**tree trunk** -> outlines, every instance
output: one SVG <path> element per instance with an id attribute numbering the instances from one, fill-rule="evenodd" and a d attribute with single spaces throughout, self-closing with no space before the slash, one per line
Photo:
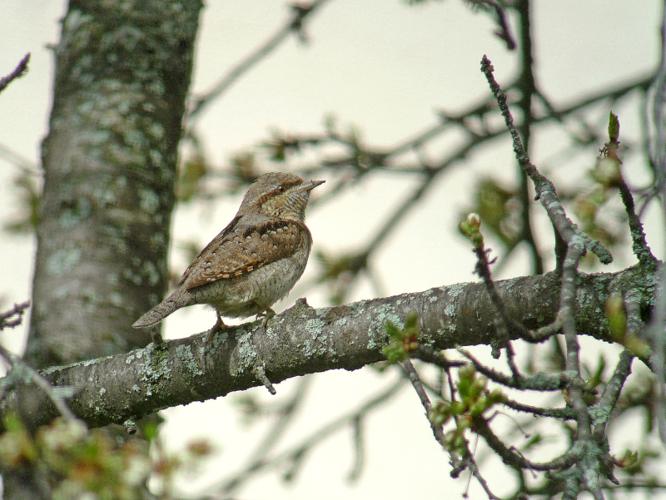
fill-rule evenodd
<path id="1" fill-rule="evenodd" d="M 166 288 L 166 268 L 170 217 L 174 201 L 177 151 L 186 95 L 190 78 L 200 1 L 161 0 L 101 3 L 93 0 L 72 0 L 63 22 L 61 41 L 57 47 L 54 98 L 49 132 L 43 144 L 44 181 L 33 292 L 33 309 L 27 355 L 28 362 L 41 368 L 124 351 L 149 343 L 149 334 L 129 327 L 135 318 L 160 300 Z"/>
<path id="2" fill-rule="evenodd" d="M 166 286 L 170 218 L 174 201 L 177 155 L 186 96 L 190 81 L 194 46 L 201 0 L 131 0 L 123 2 L 100 2 L 96 0 L 71 0 L 62 24 L 61 38 L 56 50 L 54 97 L 48 132 L 42 151 L 44 179 L 32 300 L 33 305 L 26 359 L 32 366 L 43 367 L 117 353 L 148 344 L 149 333 L 131 329 L 131 322 L 161 298 Z M 47 496 L 34 477 L 15 475 L 4 476 L 6 498 L 38 498 Z"/>

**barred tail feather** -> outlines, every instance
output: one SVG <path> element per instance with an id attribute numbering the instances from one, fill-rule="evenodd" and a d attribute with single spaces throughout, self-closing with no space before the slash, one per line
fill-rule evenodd
<path id="1" fill-rule="evenodd" d="M 176 290 L 157 305 L 145 313 L 132 324 L 133 328 L 139 329 L 152 327 L 160 322 L 169 315 L 180 308 L 192 304 L 193 297 L 189 292 L 182 290 Z"/>

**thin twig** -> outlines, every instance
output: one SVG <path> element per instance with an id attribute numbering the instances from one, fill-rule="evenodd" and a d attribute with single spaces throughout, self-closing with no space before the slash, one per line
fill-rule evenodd
<path id="1" fill-rule="evenodd" d="M 606 384 L 603 392 L 598 402 L 595 406 L 601 411 L 595 413 L 597 416 L 594 421 L 595 427 L 600 431 L 605 430 L 605 426 L 611 416 L 611 411 L 615 406 L 623 386 L 631 372 L 631 367 L 634 356 L 631 352 L 625 349 L 621 354 L 613 374 Z"/>
<path id="2" fill-rule="evenodd" d="M 514 467 L 539 471 L 544 471 L 563 470 L 573 465 L 578 459 L 578 455 L 572 452 L 568 452 L 561 456 L 548 462 L 534 462 L 526 458 L 516 450 L 508 447 L 498 438 L 490 428 L 487 421 L 483 417 L 479 416 L 474 418 L 473 425 L 473 430 L 483 437 L 486 442 L 500 457 L 505 464 Z"/>
<path id="3" fill-rule="evenodd" d="M 242 472 L 207 490 L 223 492 L 230 492 L 237 489 L 255 473 L 294 460 L 294 457 L 301 456 L 335 433 L 349 425 L 357 418 L 362 418 L 397 394 L 405 385 L 399 381 L 394 381 L 373 397 L 363 403 L 357 408 L 332 420 L 304 438 L 297 444 L 285 451 L 269 456 L 257 457 L 255 461 L 244 468 Z"/>
<path id="4" fill-rule="evenodd" d="M 246 463 L 235 475 L 236 478 L 245 478 L 255 466 L 260 461 L 273 450 L 285 432 L 297 413 L 297 411 L 301 406 L 308 389 L 314 378 L 310 376 L 301 378 L 291 398 L 281 410 L 278 417 L 273 424 L 264 435 L 264 437 L 254 449 Z M 225 489 L 225 493 L 230 493 L 242 484 L 240 481 L 235 483 L 229 480 L 228 485 Z"/>
<path id="5" fill-rule="evenodd" d="M 543 408 L 525 404 L 506 398 L 500 403 L 514 410 L 544 417 L 555 418 L 561 420 L 571 420 L 576 418 L 576 416 L 572 409 L 567 407 L 559 408 Z"/>
<path id="6" fill-rule="evenodd" d="M 494 69 L 489 59 L 484 55 L 481 62 L 481 68 L 499 105 L 500 110 L 511 135 L 515 154 L 520 164 L 534 184 L 537 196 L 547 212 L 552 224 L 556 227 L 559 234 L 568 244 L 576 235 L 581 238 L 586 248 L 595 253 L 601 262 L 606 264 L 612 262 L 612 256 L 601 243 L 580 232 L 572 222 L 567 217 L 561 202 L 551 181 L 540 173 L 534 164 L 532 164 L 522 142 L 509 109 L 506 96 L 495 79 L 493 73 Z"/>
<path id="7" fill-rule="evenodd" d="M 28 309 L 30 305 L 30 301 L 26 301 L 21 303 L 15 304 L 12 308 L 7 311 L 0 313 L 0 331 L 6 328 L 13 328 L 21 324 L 24 312 Z"/>
<path id="8" fill-rule="evenodd" d="M 480 472 L 472 454 L 467 445 L 465 445 L 466 452 L 462 460 L 452 451 L 448 448 L 441 426 L 435 424 L 430 416 L 432 405 L 417 371 L 409 359 L 401 362 L 401 367 L 409 379 L 423 407 L 431 429 L 435 438 L 442 448 L 449 453 L 453 467 L 452 474 L 458 474 L 461 468 L 468 468 L 473 476 L 475 477 L 485 492 L 489 499 L 500 499 L 490 489 L 487 482 Z M 456 425 L 458 420 L 456 417 Z"/>
<path id="9" fill-rule="evenodd" d="M 435 424 L 431 417 L 432 404 L 425 390 L 418 374 L 411 361 L 408 359 L 401 363 L 401 366 L 411 383 L 421 403 L 425 410 L 426 416 L 434 436 L 440 445 L 447 451 L 444 435 L 441 426 Z"/>
<path id="10" fill-rule="evenodd" d="M 521 74 L 517 82 L 517 86 L 520 91 L 520 98 L 517 104 L 522 112 L 522 120 L 520 126 L 524 149 L 529 154 L 533 118 L 532 103 L 536 90 L 535 77 L 533 71 L 534 66 L 531 31 L 530 0 L 519 0 L 517 4 L 518 19 L 520 36 L 520 58 Z M 519 168 L 520 182 L 519 195 L 522 208 L 522 222 L 521 233 L 522 239 L 527 245 L 532 258 L 533 270 L 535 274 L 542 274 L 544 269 L 543 264 L 543 259 L 540 254 L 532 228 L 531 207 L 529 180 L 525 169 Z"/>
<path id="11" fill-rule="evenodd" d="M 487 378 L 497 383 L 507 387 L 523 390 L 550 391 L 558 391 L 566 387 L 571 382 L 569 378 L 565 373 L 551 374 L 541 373 L 532 377 L 528 376 L 524 376 L 518 379 L 505 375 L 495 370 L 484 365 L 470 353 L 462 348 L 457 350 L 472 363 L 477 371 Z"/>
<path id="12" fill-rule="evenodd" d="M 44 392 L 51 401 L 61 415 L 67 420 L 78 422 L 85 426 L 85 423 L 74 414 L 67 405 L 65 398 L 57 391 L 63 391 L 67 389 L 63 387 L 54 387 L 37 371 L 25 363 L 24 361 L 0 344 L 0 357 L 10 366 L 12 371 L 27 374 L 27 378 Z"/>
<path id="13" fill-rule="evenodd" d="M 41 173 L 38 167 L 31 161 L 24 157 L 19 153 L 15 151 L 7 145 L 0 143 L 0 157 L 17 167 L 20 170 L 26 174 L 32 176 L 41 176 Z"/>
<path id="14" fill-rule="evenodd" d="M 189 122 L 193 122 L 202 112 L 205 108 L 226 91 L 242 76 L 255 66 L 259 62 L 271 53 L 292 34 L 302 35 L 303 22 L 329 0 L 316 0 L 308 5 L 292 5 L 289 19 L 272 35 L 254 51 L 233 66 L 229 71 L 210 91 L 195 99 L 188 117 Z"/>
<path id="15" fill-rule="evenodd" d="M 23 76 L 26 72 L 28 68 L 28 64 L 30 59 L 30 53 L 27 53 L 20 61 L 13 71 L 4 77 L 0 78 L 0 93 L 14 80 Z"/>
<path id="16" fill-rule="evenodd" d="M 360 477 L 365 461 L 365 445 L 364 447 L 365 440 L 363 431 L 364 427 L 364 421 L 361 417 L 357 417 L 352 421 L 353 435 L 353 442 L 354 456 L 353 463 L 347 478 L 351 482 L 355 481 Z"/>

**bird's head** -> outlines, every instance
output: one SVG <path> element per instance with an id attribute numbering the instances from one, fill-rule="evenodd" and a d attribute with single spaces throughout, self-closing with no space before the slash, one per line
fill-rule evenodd
<path id="1" fill-rule="evenodd" d="M 277 172 L 272 172 L 260 176 L 249 188 L 243 199 L 239 212 L 252 212 L 278 218 L 303 220 L 305 209 L 309 199 L 310 191 L 324 182 L 323 180 L 316 180 L 306 181 L 294 174 Z"/>

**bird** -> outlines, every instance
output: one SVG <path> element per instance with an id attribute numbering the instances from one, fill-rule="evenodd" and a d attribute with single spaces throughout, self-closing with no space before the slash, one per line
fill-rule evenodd
<path id="1" fill-rule="evenodd" d="M 139 329 L 153 327 L 176 310 L 195 304 L 207 304 L 215 307 L 217 320 L 211 331 L 227 328 L 221 317 L 245 318 L 254 315 L 268 320 L 274 313 L 271 306 L 290 291 L 305 269 L 312 244 L 311 234 L 304 222 L 306 208 L 312 189 L 322 184 L 324 180 L 306 180 L 292 173 L 273 172 L 260 175 L 249 187 L 236 214 L 226 227 L 204 248 L 183 273 L 175 289 L 163 300 L 136 320 L 131 326 Z"/>

